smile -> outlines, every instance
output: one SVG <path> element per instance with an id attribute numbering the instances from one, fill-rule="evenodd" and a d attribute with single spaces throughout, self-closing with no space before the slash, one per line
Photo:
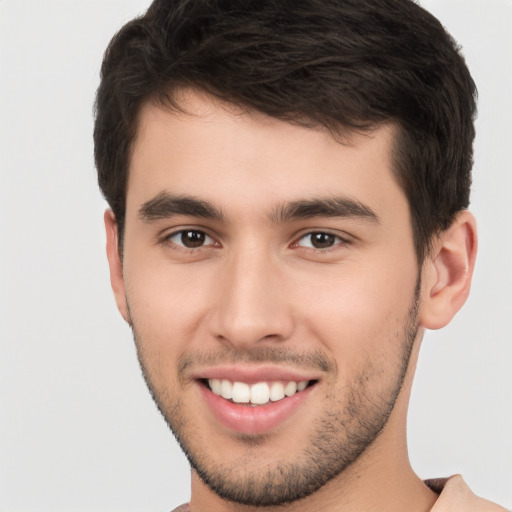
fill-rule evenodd
<path id="1" fill-rule="evenodd" d="M 268 365 L 224 365 L 199 369 L 189 375 L 197 384 L 198 397 L 205 406 L 205 413 L 217 428 L 226 429 L 232 433 L 256 435 L 267 433 L 289 422 L 299 414 L 308 414 L 305 404 L 310 402 L 310 396 L 317 395 L 323 376 L 318 370 L 304 370 Z"/>
<path id="2" fill-rule="evenodd" d="M 226 379 L 208 379 L 208 385 L 210 389 L 214 394 L 227 400 L 231 400 L 235 403 L 256 406 L 279 401 L 286 397 L 290 397 L 304 390 L 308 385 L 310 381 L 293 381 L 283 382 L 279 381 L 269 382 L 258 382 L 251 384 L 237 381 L 233 382 Z"/>

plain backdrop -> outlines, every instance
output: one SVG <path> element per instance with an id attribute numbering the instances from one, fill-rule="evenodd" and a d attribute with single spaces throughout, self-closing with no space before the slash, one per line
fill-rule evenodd
<path id="1" fill-rule="evenodd" d="M 0 0 L 0 512 L 168 511 L 189 497 L 189 473 L 187 464 L 151 400 L 140 375 L 130 331 L 117 313 L 109 286 L 102 220 L 105 205 L 96 187 L 92 139 L 92 107 L 103 50 L 112 35 L 121 25 L 149 6 L 146 0 Z M 462 473 L 475 492 L 512 507 L 512 330 L 512 216 L 510 202 L 512 190 L 510 119 L 512 115 L 512 0 L 424 0 L 422 4 L 435 13 L 460 43 L 480 91 L 472 208 L 479 222 L 480 250 L 471 298 L 448 328 L 426 334 L 412 396 L 409 425 L 410 455 L 415 469 L 423 478 Z"/>

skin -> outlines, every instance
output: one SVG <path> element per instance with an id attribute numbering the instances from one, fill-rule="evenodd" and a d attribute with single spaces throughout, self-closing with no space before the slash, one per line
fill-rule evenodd
<path id="1" fill-rule="evenodd" d="M 265 483 L 284 484 L 318 465 L 317 475 L 328 474 L 330 481 L 317 483 L 306 496 L 278 508 L 293 511 L 428 511 L 437 498 L 410 469 L 406 443 L 406 412 L 413 374 L 424 329 L 446 325 L 467 298 L 476 251 L 476 230 L 472 215 L 462 211 L 449 229 L 434 240 L 431 252 L 420 269 L 414 249 L 408 202 L 392 173 L 393 125 L 383 126 L 368 135 L 352 135 L 342 144 L 323 131 L 297 126 L 223 104 L 199 92 L 181 91 L 181 100 L 188 114 L 170 112 L 149 103 L 142 109 L 129 172 L 123 262 L 118 254 L 116 221 L 109 210 L 105 215 L 111 281 L 120 312 L 134 330 L 140 362 L 155 401 L 201 475 L 193 469 L 191 504 L 192 511 L 252 510 L 256 508 L 221 498 L 223 491 L 250 488 L 262 497 L 284 492 L 277 487 L 265 490 Z M 209 368 L 228 364 L 258 369 L 261 365 L 301 372 L 317 382 L 294 413 L 269 431 L 241 435 L 219 423 L 204 403 L 197 378 Z M 317 215 L 312 217 L 278 216 L 288 204 L 340 197 L 363 207 L 372 214 Z M 206 219 L 204 212 L 172 213 L 146 207 L 163 194 L 197 199 L 213 207 L 219 215 Z M 206 234 L 202 246 L 185 248 L 180 231 L 185 229 Z M 313 248 L 311 233 L 326 233 L 325 246 Z M 278 465 L 287 477 L 279 480 Z M 251 502 L 239 493 L 237 500 Z M 278 510 L 268 500 L 268 510 Z M 312 355 L 325 364 L 317 365 Z"/>

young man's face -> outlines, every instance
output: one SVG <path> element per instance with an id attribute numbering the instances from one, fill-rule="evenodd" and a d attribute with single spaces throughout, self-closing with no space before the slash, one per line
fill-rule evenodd
<path id="1" fill-rule="evenodd" d="M 141 364 L 156 402 L 185 450 L 194 468 L 216 493 L 232 501 L 261 505 L 290 501 L 309 494 L 368 454 L 367 447 L 378 437 L 399 394 L 413 343 L 421 336 L 417 318 L 419 278 L 407 199 L 393 177 L 391 152 L 394 129 L 383 126 L 368 136 L 354 135 L 344 145 L 322 131 L 297 126 L 255 113 L 247 113 L 215 102 L 207 96 L 189 92 L 183 96 L 189 114 L 172 113 L 148 104 L 142 111 L 129 174 L 123 262 L 124 291 L 118 299 L 121 311 L 132 323 Z"/>

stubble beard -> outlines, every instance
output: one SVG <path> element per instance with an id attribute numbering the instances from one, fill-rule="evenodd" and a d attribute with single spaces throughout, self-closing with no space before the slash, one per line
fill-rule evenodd
<path id="1" fill-rule="evenodd" d="M 257 446 L 265 443 L 267 435 L 240 435 L 237 439 L 246 449 L 244 458 L 234 466 L 208 456 L 204 447 L 194 434 L 187 426 L 187 420 L 180 397 L 172 402 L 166 392 L 159 392 L 152 382 L 150 373 L 144 360 L 144 352 L 134 325 L 132 327 L 142 372 L 151 394 L 157 406 L 185 454 L 192 468 L 206 485 L 221 498 L 238 504 L 261 507 L 281 505 L 303 499 L 315 492 L 354 464 L 379 436 L 386 424 L 402 389 L 418 328 L 417 318 L 418 314 L 420 283 L 418 279 L 412 302 L 399 339 L 395 365 L 394 379 L 386 382 L 386 389 L 376 390 L 368 385 L 382 371 L 373 364 L 365 366 L 351 384 L 344 402 L 332 392 L 326 398 L 332 405 L 316 422 L 308 443 L 292 461 L 278 462 L 265 470 L 251 473 L 250 450 L 258 450 Z M 284 360 L 282 351 L 273 358 L 271 350 L 266 350 L 264 360 L 270 363 Z M 261 353 L 253 357 L 260 363 L 262 359 Z M 325 365 L 337 364 L 326 360 Z"/>

